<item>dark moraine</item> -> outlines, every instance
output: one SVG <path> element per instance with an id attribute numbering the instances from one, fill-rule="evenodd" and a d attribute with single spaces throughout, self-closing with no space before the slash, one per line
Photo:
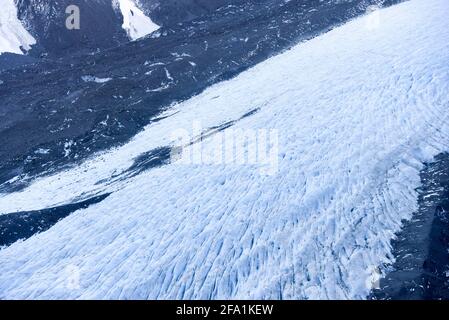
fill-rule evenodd
<path id="1" fill-rule="evenodd" d="M 0 74 L 2 71 L 9 70 L 31 64 L 36 63 L 40 60 L 39 59 L 26 55 L 20 55 L 12 53 L 4 53 L 0 54 Z"/>
<path id="2" fill-rule="evenodd" d="M 100 202 L 109 196 L 109 194 L 104 194 L 76 203 L 64 205 L 57 207 L 40 210 L 24 212 L 20 212 L 5 214 L 0 214 L 0 248 L 4 246 L 8 246 L 21 239 L 26 239 L 37 233 L 45 231 L 52 227 L 55 224 L 72 213 L 80 209 L 84 209 L 92 205 Z"/>
<path id="3" fill-rule="evenodd" d="M 406 222 L 401 232 L 397 234 L 397 239 L 392 242 L 394 255 L 396 260 L 387 276 L 380 283 L 380 290 L 374 290 L 371 296 L 372 299 L 412 300 L 431 299 L 449 299 L 449 154 L 445 153 L 437 156 L 434 162 L 426 164 L 420 175 L 423 186 L 418 190 L 419 194 L 418 202 L 419 208 L 411 221 Z"/>

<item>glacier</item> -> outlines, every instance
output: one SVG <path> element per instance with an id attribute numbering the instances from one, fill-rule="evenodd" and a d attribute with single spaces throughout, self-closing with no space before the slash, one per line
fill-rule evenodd
<path id="1" fill-rule="evenodd" d="M 249 299 L 364 299 L 370 294 L 373 271 L 393 261 L 390 241 L 401 228 L 403 219 L 410 219 L 417 206 L 417 188 L 420 184 L 419 171 L 435 155 L 448 149 L 449 126 L 446 117 L 449 100 L 449 2 L 445 0 L 412 0 L 391 7 L 374 11 L 267 60 L 231 80 L 214 85 L 201 94 L 171 107 L 163 115 L 126 144 L 95 156 L 76 167 L 36 180 L 24 190 L 0 195 L 0 213 L 42 209 L 105 193 L 112 194 L 101 202 L 75 212 L 48 230 L 0 250 L 0 298 L 19 299 Z M 137 157 L 159 147 L 174 145 L 173 131 L 190 130 L 198 121 L 209 135 L 201 143 L 205 154 L 216 148 L 217 127 L 223 126 L 223 133 L 241 130 L 276 129 L 278 134 L 278 166 L 275 174 L 262 174 L 261 165 L 172 163 L 151 169 L 125 179 L 115 179 L 132 166 Z M 196 148 L 197 138 L 185 149 Z"/>

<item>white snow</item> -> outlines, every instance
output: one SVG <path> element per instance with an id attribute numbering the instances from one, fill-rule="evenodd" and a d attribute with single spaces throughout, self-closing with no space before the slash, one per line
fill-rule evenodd
<path id="1" fill-rule="evenodd" d="M 129 143 L 93 158 L 76 168 L 37 180 L 25 190 L 0 196 L 0 213 L 39 209 L 108 191 L 115 192 L 102 202 L 72 214 L 47 231 L 0 250 L 0 298 L 76 298 L 80 299 L 225 298 L 341 299 L 366 297 L 381 264 L 392 261 L 390 241 L 401 226 L 401 220 L 410 218 L 417 205 L 416 187 L 420 186 L 419 169 L 437 153 L 448 150 L 449 127 L 446 118 L 449 102 L 449 2 L 445 0 L 412 0 L 378 12 L 376 28 L 367 22 L 369 16 L 359 18 L 264 62 L 233 79 L 213 86 L 201 94 L 168 110 L 168 117 L 149 126 Z M 260 167 L 234 164 L 211 165 L 175 163 L 151 170 L 124 181 L 100 182 L 131 167 L 134 157 L 157 147 L 170 144 L 173 131 L 180 128 L 189 130 L 196 120 L 207 129 L 235 119 L 256 108 L 258 112 L 239 121 L 224 133 L 237 129 L 277 129 L 279 136 L 279 154 L 277 174 L 261 175 Z M 202 143 L 205 152 L 210 152 L 215 146 L 213 135 Z"/>
<path id="2" fill-rule="evenodd" d="M 108 82 L 112 80 L 112 78 L 101 78 L 89 75 L 86 75 L 81 77 L 84 82 L 91 82 L 100 83 L 104 83 Z"/>
<path id="3" fill-rule="evenodd" d="M 121 11 L 123 18 L 123 23 L 122 28 L 127 32 L 128 36 L 131 40 L 135 40 L 139 38 L 143 37 L 159 29 L 159 26 L 152 21 L 141 9 L 139 9 L 134 0 L 117 0 L 119 8 Z"/>
<path id="4" fill-rule="evenodd" d="M 17 16 L 17 9 L 15 5 L 14 0 L 2 0 L 0 14 L 0 54 L 7 52 L 19 54 L 23 54 L 21 47 L 25 50 L 29 50 L 32 45 L 36 43 L 35 39 L 33 38 L 23 26 Z"/>

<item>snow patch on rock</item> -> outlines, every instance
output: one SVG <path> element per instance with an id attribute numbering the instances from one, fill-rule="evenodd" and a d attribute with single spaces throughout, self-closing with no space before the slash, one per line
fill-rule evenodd
<path id="1" fill-rule="evenodd" d="M 112 78 L 101 78 L 89 75 L 86 75 L 81 77 L 84 82 L 91 82 L 100 83 L 104 83 L 108 82 L 112 80 Z"/>
<path id="2" fill-rule="evenodd" d="M 2 0 L 0 14 L 0 54 L 6 52 L 21 54 L 30 49 L 36 42 L 36 41 L 28 32 L 17 17 L 17 9 L 14 0 Z"/>
<path id="3" fill-rule="evenodd" d="M 143 37 L 159 29 L 159 26 L 156 24 L 139 8 L 134 0 L 116 0 L 116 4 L 119 8 L 122 14 L 123 18 L 123 23 L 122 28 L 127 32 L 128 36 L 131 40 L 135 40 L 139 38 Z"/>

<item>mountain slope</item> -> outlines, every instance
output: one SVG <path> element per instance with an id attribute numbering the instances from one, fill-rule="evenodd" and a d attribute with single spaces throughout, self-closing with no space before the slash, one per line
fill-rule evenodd
<path id="1" fill-rule="evenodd" d="M 26 28 L 36 39 L 37 43 L 33 48 L 32 54 L 38 55 L 43 54 L 49 54 L 55 56 L 61 56 L 75 53 L 79 51 L 94 51 L 115 46 L 119 44 L 127 41 L 126 33 L 122 28 L 123 19 L 119 12 L 115 10 L 112 4 L 112 0 L 15 0 L 17 4 L 18 16 L 22 23 Z M 79 7 L 80 11 L 80 30 L 70 30 L 66 28 L 66 19 L 68 16 L 65 9 L 70 5 L 75 5 Z"/>
<path id="2" fill-rule="evenodd" d="M 211 87 L 203 93 L 175 107 L 167 117 L 149 126 L 128 144 L 92 159 L 79 167 L 37 181 L 24 191 L 2 196 L 0 206 L 11 211 L 66 201 L 76 195 L 103 192 L 115 192 L 101 202 L 76 212 L 47 231 L 0 250 L 0 298 L 319 298 L 364 298 L 370 291 L 369 280 L 375 267 L 392 260 L 389 240 L 415 209 L 421 162 L 448 148 L 449 126 L 444 116 L 449 104 L 449 72 L 446 67 L 449 56 L 449 6 L 446 0 L 413 0 L 355 20 L 266 61 L 233 79 Z M 216 149 L 220 132 L 233 136 L 235 129 L 276 129 L 278 140 L 269 140 L 268 149 L 278 151 L 272 162 L 240 164 L 231 161 L 209 165 L 174 163 L 150 170 L 124 180 L 111 180 L 132 165 L 135 158 L 159 147 L 169 146 L 177 129 L 188 130 L 199 121 L 208 134 L 201 144 L 203 154 L 212 154 Z M 200 143 L 192 136 L 194 143 L 184 150 L 193 150 Z M 266 165 L 275 170 L 266 175 Z"/>
<path id="3" fill-rule="evenodd" d="M 211 13 L 220 8 L 231 6 L 237 6 L 245 3 L 250 4 L 262 4 L 265 2 L 271 2 L 268 0 L 180 0 L 136 0 L 139 5 L 145 12 L 149 16 L 159 25 L 169 27 L 179 23 L 181 23 L 192 20 Z"/>
<path id="4" fill-rule="evenodd" d="M 95 51 L 110 48 L 126 42 L 128 39 L 135 40 L 156 30 L 161 26 L 172 26 L 211 13 L 217 9 L 226 5 L 233 5 L 245 3 L 241 0 L 181 0 L 171 1 L 149 0 L 7 0 L 7 9 L 0 17 L 0 24 L 8 27 L 8 32 L 0 30 L 0 41 L 4 52 L 10 52 L 21 53 L 18 45 L 23 45 L 25 50 L 29 50 L 31 44 L 38 43 L 33 47 L 32 54 L 37 56 L 41 55 L 62 56 L 80 51 Z M 77 30 L 69 30 L 64 26 L 67 16 L 66 9 L 69 5 L 75 5 L 79 7 L 80 11 L 81 29 Z M 16 35 L 13 44 L 6 46 L 6 40 L 11 43 L 10 34 Z M 15 19 L 12 23 L 10 18 L 6 19 L 6 13 Z M 27 35 L 27 31 L 37 40 L 35 41 Z M 159 22 L 154 23 L 153 18 Z M 17 9 L 13 8 L 16 3 Z"/>

